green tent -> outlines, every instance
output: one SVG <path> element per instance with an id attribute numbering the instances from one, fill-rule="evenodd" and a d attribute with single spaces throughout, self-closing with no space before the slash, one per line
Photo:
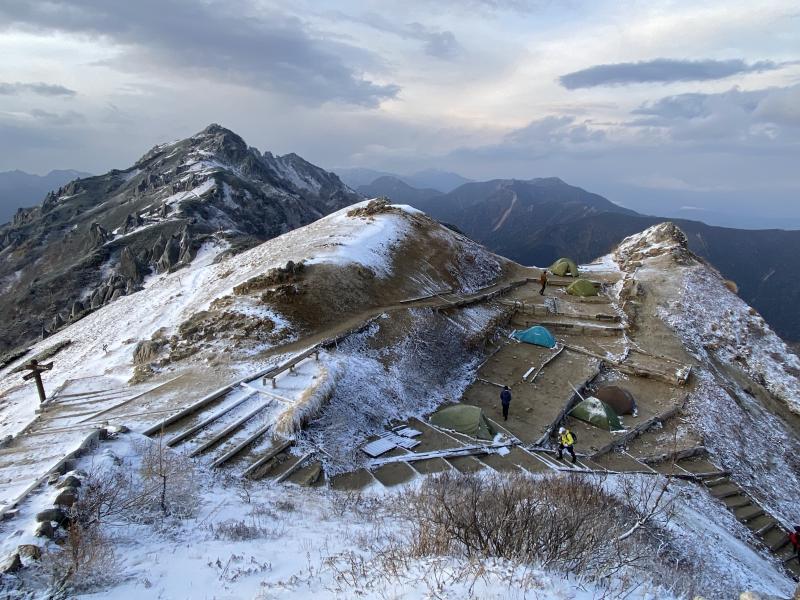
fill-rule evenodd
<path id="1" fill-rule="evenodd" d="M 440 410 L 432 415 L 429 420 L 431 424 L 446 429 L 451 430 L 477 438 L 488 440 L 492 440 L 497 432 L 488 421 L 480 407 L 463 404 L 455 404 Z"/>
<path id="2" fill-rule="evenodd" d="M 569 275 L 573 277 L 578 277 L 578 268 L 575 262 L 568 258 L 559 258 L 549 269 L 552 273 L 559 276 Z"/>
<path id="3" fill-rule="evenodd" d="M 594 397 L 588 397 L 575 406 L 569 414 L 577 419 L 581 420 L 602 429 L 613 431 L 623 430 L 623 427 L 615 411 L 609 405 Z"/>
<path id="4" fill-rule="evenodd" d="M 584 297 L 593 296 L 597 296 L 598 292 L 593 283 L 585 279 L 578 279 L 566 288 L 566 292 L 572 295 Z"/>

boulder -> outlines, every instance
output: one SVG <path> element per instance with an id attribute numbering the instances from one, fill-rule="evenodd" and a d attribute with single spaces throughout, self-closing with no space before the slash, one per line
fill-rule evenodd
<path id="1" fill-rule="evenodd" d="M 7 574 L 17 572 L 23 567 L 20 557 L 19 553 L 14 552 L 11 556 L 7 558 L 2 567 L 0 567 L 0 572 Z"/>
<path id="2" fill-rule="evenodd" d="M 45 521 L 38 524 L 34 534 L 38 537 L 45 537 L 52 540 L 55 536 L 55 531 L 50 521 Z"/>
<path id="3" fill-rule="evenodd" d="M 60 478 L 60 474 L 56 472 L 49 474 L 47 481 L 48 486 L 49 485 L 53 485 L 57 484 Z"/>
<path id="4" fill-rule="evenodd" d="M 63 509 L 59 508 L 53 508 L 49 509 L 46 509 L 36 514 L 36 518 L 37 522 L 54 522 L 60 525 L 64 525 L 68 524 L 70 520 L 69 517 Z"/>
<path id="5" fill-rule="evenodd" d="M 68 508 L 73 506 L 78 499 L 78 495 L 77 488 L 71 487 L 67 487 L 62 490 L 57 496 L 54 501 L 55 506 L 62 506 Z"/>
<path id="6" fill-rule="evenodd" d="M 33 560 L 38 560 L 41 558 L 42 552 L 40 547 L 34 544 L 23 544 L 17 547 L 18 554 L 22 557 L 29 558 Z"/>
<path id="7" fill-rule="evenodd" d="M 81 486 L 81 480 L 74 475 L 67 475 L 56 487 L 60 489 L 69 488 L 77 488 Z"/>
<path id="8" fill-rule="evenodd" d="M 148 363 L 154 360 L 157 356 L 159 351 L 163 344 L 157 341 L 144 340 L 138 343 L 134 351 L 133 361 L 135 365 L 139 365 Z"/>

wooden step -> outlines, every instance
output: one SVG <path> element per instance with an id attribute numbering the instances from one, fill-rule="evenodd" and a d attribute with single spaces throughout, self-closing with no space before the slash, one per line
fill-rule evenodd
<path id="1" fill-rule="evenodd" d="M 730 483 L 730 479 L 727 477 L 719 477 L 717 478 L 707 479 L 702 482 L 708 487 L 714 487 L 726 483 Z"/>
<path id="2" fill-rule="evenodd" d="M 732 497 L 742 495 L 742 490 L 737 487 L 733 487 L 729 489 L 724 489 L 720 491 L 715 490 L 711 491 L 712 496 L 717 499 L 723 499 Z"/>
<path id="3" fill-rule="evenodd" d="M 193 457 L 197 456 L 212 447 L 218 444 L 227 438 L 259 413 L 265 409 L 271 404 L 271 399 L 265 403 L 258 406 L 219 432 L 190 452 L 189 456 Z"/>
<path id="4" fill-rule="evenodd" d="M 752 505 L 751 500 L 745 496 L 741 496 L 740 499 L 735 499 L 731 501 L 725 503 L 726 508 L 730 510 L 734 510 L 740 509 L 744 507 Z"/>
<path id="5" fill-rule="evenodd" d="M 783 536 L 781 540 L 774 545 L 770 546 L 770 550 L 774 553 L 778 552 L 791 543 L 788 536 Z"/>
<path id="6" fill-rule="evenodd" d="M 756 510 L 752 512 L 746 512 L 740 515 L 736 515 L 738 521 L 745 523 L 752 520 L 765 514 L 764 510 L 755 506 Z"/>
<path id="7" fill-rule="evenodd" d="M 287 440 L 282 442 L 281 442 L 272 448 L 264 455 L 246 469 L 242 475 L 248 477 L 253 475 L 270 460 L 293 445 L 295 440 Z"/>
<path id="8" fill-rule="evenodd" d="M 754 531 L 756 535 L 763 538 L 767 535 L 774 529 L 778 526 L 777 521 L 771 520 L 767 524 Z"/>

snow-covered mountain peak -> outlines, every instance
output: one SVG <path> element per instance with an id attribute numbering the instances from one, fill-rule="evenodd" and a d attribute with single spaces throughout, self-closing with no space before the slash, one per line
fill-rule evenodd
<path id="1" fill-rule="evenodd" d="M 0 314 L 14 316 L 0 322 L 0 353 L 28 341 L 44 329 L 49 333 L 116 299 L 140 289 L 145 276 L 177 269 L 191 263 L 201 245 L 216 239 L 214 246 L 237 252 L 308 223 L 359 200 L 359 196 L 335 176 L 293 154 L 278 158 L 249 146 L 239 135 L 214 123 L 190 138 L 155 146 L 127 170 L 113 170 L 104 175 L 76 180 L 48 195 L 40 206 L 19 211 L 13 222 L 0 229 L 0 287 L 13 280 L 16 287 L 0 299 Z"/>

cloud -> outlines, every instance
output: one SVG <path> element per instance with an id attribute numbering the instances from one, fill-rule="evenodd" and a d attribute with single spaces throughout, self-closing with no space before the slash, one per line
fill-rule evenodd
<path id="1" fill-rule="evenodd" d="M 410 39 L 422 41 L 427 54 L 436 58 L 445 59 L 451 59 L 461 53 L 462 49 L 455 36 L 452 32 L 447 30 L 441 31 L 434 30 L 418 22 L 403 24 L 394 22 L 375 13 L 370 13 L 361 17 L 351 17 L 339 14 L 341 18 L 366 25 L 377 30 L 393 34 L 403 39 Z"/>
<path id="2" fill-rule="evenodd" d="M 782 141 L 788 144 L 796 144 L 800 117 L 800 85 L 779 88 L 775 87 L 744 91 L 736 87 L 724 92 L 707 94 L 693 93 L 668 96 L 653 102 L 646 103 L 630 112 L 638 117 L 626 124 L 635 128 L 650 128 L 663 131 L 675 140 L 716 141 L 728 140 L 733 143 L 742 144 L 752 143 L 754 148 L 760 147 L 757 142 L 763 142 L 774 148 Z"/>
<path id="3" fill-rule="evenodd" d="M 560 76 L 559 81 L 564 88 L 573 89 L 615 85 L 626 85 L 640 83 L 666 83 L 682 81 L 702 81 L 723 79 L 734 75 L 775 70 L 792 63 L 778 63 L 767 60 L 749 64 L 740 59 L 722 60 L 681 60 L 660 58 L 654 60 L 631 63 L 601 64 Z"/>
<path id="4" fill-rule="evenodd" d="M 39 109 L 32 109 L 29 114 L 36 122 L 50 126 L 62 126 L 71 125 L 84 122 L 86 117 L 75 111 L 68 111 L 61 113 L 55 113 Z"/>
<path id="5" fill-rule="evenodd" d="M 71 97 L 75 96 L 77 92 L 64 86 L 55 84 L 51 84 L 40 82 L 28 83 L 16 82 L 14 83 L 0 82 L 0 95 L 17 95 L 26 93 L 30 93 L 43 96 L 66 96 Z"/>
<path id="6" fill-rule="evenodd" d="M 75 0 L 69 3 L 8 0 L 0 4 L 0 21 L 4 27 L 45 32 L 63 32 L 112 41 L 120 55 L 107 61 L 107 65 L 123 70 L 139 72 L 167 69 L 174 75 L 186 77 L 206 77 L 291 96 L 307 104 L 316 105 L 331 101 L 374 107 L 382 101 L 397 96 L 400 87 L 391 83 L 376 83 L 363 76 L 363 72 L 380 63 L 370 52 L 352 46 L 315 31 L 298 18 L 264 10 L 255 2 L 234 5 L 218 0 L 199 2 L 187 0 L 141 0 L 135 3 L 122 0 Z"/>

